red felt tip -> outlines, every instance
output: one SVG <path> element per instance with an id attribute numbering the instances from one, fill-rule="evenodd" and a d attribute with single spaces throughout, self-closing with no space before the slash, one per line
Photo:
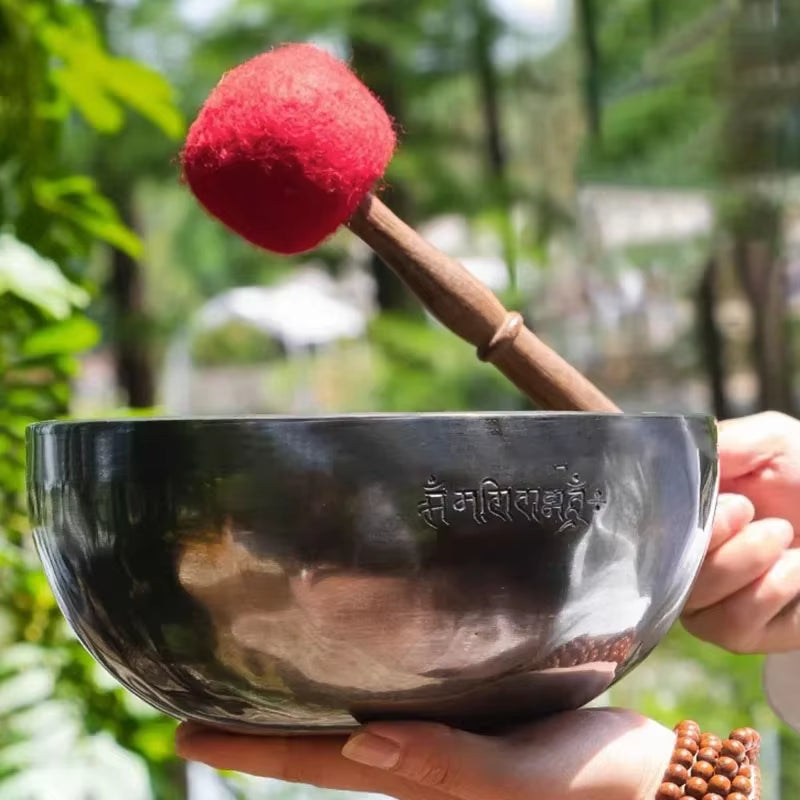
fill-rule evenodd
<path id="1" fill-rule="evenodd" d="M 286 45 L 258 56 L 227 73 L 212 92 L 189 131 L 182 156 L 184 177 L 201 204 L 224 224 L 257 246 L 284 255 L 312 250 L 345 223 L 382 176 L 395 150 L 396 138 L 392 123 L 379 101 L 343 62 L 312 45 Z"/>

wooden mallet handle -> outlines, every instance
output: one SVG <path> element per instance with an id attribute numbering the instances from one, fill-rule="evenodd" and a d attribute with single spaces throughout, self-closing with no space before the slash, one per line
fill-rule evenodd
<path id="1" fill-rule="evenodd" d="M 619 408 L 586 378 L 538 338 L 526 327 L 520 314 L 508 311 L 494 294 L 461 264 L 439 251 L 399 218 L 374 195 L 368 195 L 348 224 L 349 228 L 367 244 L 401 279 L 435 317 L 457 335 L 477 348 L 478 357 L 493 364 L 541 408 L 551 410 L 605 412 L 619 412 Z"/>

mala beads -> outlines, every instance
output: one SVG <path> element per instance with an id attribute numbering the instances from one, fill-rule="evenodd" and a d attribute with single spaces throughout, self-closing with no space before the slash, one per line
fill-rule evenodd
<path id="1" fill-rule="evenodd" d="M 722 740 L 716 735 L 701 731 L 697 723 L 693 721 L 684 721 L 675 726 L 676 742 L 672 757 L 656 796 L 655 800 L 760 800 L 760 786 L 758 760 L 760 745 L 760 735 L 753 728 L 740 728 L 733 731 L 727 739 Z"/>

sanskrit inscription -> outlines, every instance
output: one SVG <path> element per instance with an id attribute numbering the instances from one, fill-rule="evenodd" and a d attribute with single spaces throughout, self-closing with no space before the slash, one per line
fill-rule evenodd
<path id="1" fill-rule="evenodd" d="M 593 514 L 602 510 L 608 501 L 606 490 L 589 487 L 577 472 L 567 480 L 563 481 L 563 473 L 568 471 L 567 465 L 556 465 L 555 470 L 559 475 L 560 480 L 547 485 L 532 487 L 518 487 L 502 484 L 490 477 L 483 478 L 477 486 L 469 488 L 451 488 L 432 474 L 423 488 L 423 498 L 418 504 L 418 512 L 425 524 L 436 530 L 447 528 L 467 514 L 479 525 L 501 522 L 525 521 L 564 532 L 588 527 Z"/>

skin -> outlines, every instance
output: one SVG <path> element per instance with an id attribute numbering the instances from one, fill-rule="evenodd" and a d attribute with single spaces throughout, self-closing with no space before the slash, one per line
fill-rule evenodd
<path id="1" fill-rule="evenodd" d="M 217 733 L 192 723 L 181 725 L 177 735 L 178 755 L 216 767 L 332 789 L 379 793 L 405 800 L 501 800 L 540 796 L 552 800 L 639 800 L 655 797 L 675 741 L 673 732 L 633 712 L 619 709 L 589 709 L 561 714 L 497 738 L 478 736 L 429 723 L 377 723 L 369 725 L 348 739 L 334 736 L 310 738 L 255 738 Z M 644 748 L 647 758 L 630 757 Z"/>
<path id="2" fill-rule="evenodd" d="M 427 723 L 375 723 L 349 737 L 283 738 L 233 736 L 190 723 L 180 725 L 175 742 L 179 756 L 215 767 L 334 789 L 380 793 L 404 800 L 511 800 L 526 796 L 562 800 L 648 800 L 655 797 L 675 741 L 672 731 L 631 711 L 618 709 L 585 709 L 553 716 L 499 737 L 482 737 Z M 800 529 L 800 421 L 776 413 L 769 413 L 720 424 L 721 494 L 709 551 L 681 621 L 697 637 L 735 652 L 772 652 L 800 648 L 800 614 L 794 601 L 800 592 Z"/>
<path id="3" fill-rule="evenodd" d="M 778 413 L 766 413 L 721 424 L 719 442 L 721 473 L 721 495 L 709 550 L 695 587 L 682 616 L 683 625 L 696 637 L 737 653 L 764 653 L 800 649 L 800 606 L 794 602 L 800 593 L 800 538 L 795 532 L 800 533 L 800 421 Z"/>

